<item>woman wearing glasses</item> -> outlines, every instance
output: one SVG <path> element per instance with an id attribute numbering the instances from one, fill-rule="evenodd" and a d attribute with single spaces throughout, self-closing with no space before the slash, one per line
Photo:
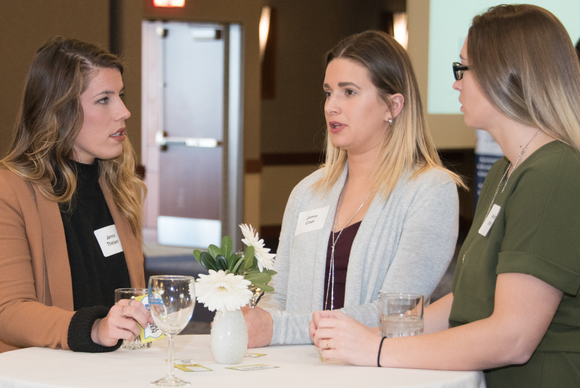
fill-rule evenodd
<path id="1" fill-rule="evenodd" d="M 580 382 L 580 244 L 580 199 L 580 66 L 569 35 L 557 18 L 544 9 L 530 5 L 496 6 L 474 19 L 461 53 L 461 63 L 454 64 L 455 84 L 467 125 L 488 131 L 498 142 L 506 156 L 493 166 L 484 184 L 472 228 L 460 252 L 452 293 L 425 309 L 425 335 L 406 338 L 381 339 L 380 333 L 336 312 L 316 312 L 311 323 L 311 334 L 326 358 L 339 358 L 354 364 L 396 367 L 459 370 L 484 370 L 488 387 L 577 387 Z"/>
<path id="2" fill-rule="evenodd" d="M 378 325 L 377 299 L 379 291 L 396 292 L 403 290 L 422 293 L 427 297 L 432 293 L 446 269 L 453 253 L 457 236 L 458 204 L 456 183 L 460 183 L 460 179 L 442 167 L 424 118 L 418 89 L 409 57 L 404 49 L 389 35 L 374 30 L 348 37 L 329 52 L 323 88 L 326 95 L 325 110 L 327 125 L 327 158 L 324 167 L 303 180 L 292 192 L 285 212 L 275 266 L 278 273 L 273 279 L 274 292 L 265 295 L 258 308 L 245 310 L 250 346 L 286 343 L 311 343 L 307 327 L 316 309 L 340 310 L 368 324 Z"/>
<path id="3" fill-rule="evenodd" d="M 89 352 L 102 352 L 116 350 L 124 339 L 134 339 L 140 332 L 139 324 L 144 327 L 153 321 L 148 310 L 138 301 L 124 300 L 115 305 L 114 289 L 144 286 L 143 257 L 141 245 L 141 224 L 142 202 L 145 186 L 136 175 L 133 150 L 126 135 L 125 121 L 130 115 L 122 100 L 124 90 L 122 76 L 123 66 L 117 57 L 94 45 L 72 39 L 54 38 L 39 49 L 34 58 L 27 79 L 14 139 L 8 155 L 0 161 L 0 352 L 31 346 L 58 348 Z"/>

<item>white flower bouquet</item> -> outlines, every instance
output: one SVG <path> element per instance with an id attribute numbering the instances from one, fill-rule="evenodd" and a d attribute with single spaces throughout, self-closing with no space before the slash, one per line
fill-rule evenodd
<path id="1" fill-rule="evenodd" d="M 254 307 L 257 300 L 262 293 L 268 291 L 274 291 L 274 288 L 268 285 L 272 277 L 276 273 L 273 269 L 275 255 L 269 253 L 270 249 L 265 248 L 262 240 L 251 226 L 243 224 L 239 226 L 244 237 L 241 241 L 247 246 L 243 254 L 234 252 L 231 238 L 227 236 L 223 237 L 221 247 L 210 245 L 207 251 L 194 250 L 193 254 L 197 261 L 209 271 L 208 275 L 200 274 L 196 284 L 197 300 L 211 311 L 235 311 L 249 303 L 250 307 Z"/>

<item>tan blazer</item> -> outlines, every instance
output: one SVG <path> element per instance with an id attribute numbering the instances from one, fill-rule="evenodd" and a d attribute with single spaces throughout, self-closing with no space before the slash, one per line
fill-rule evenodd
<path id="1" fill-rule="evenodd" d="M 0 352 L 33 346 L 68 349 L 67 336 L 69 324 L 74 312 L 71 274 L 63 225 L 58 205 L 43 196 L 36 185 L 27 182 L 16 175 L 4 169 L 0 169 Z M 119 212 L 110 194 L 103 190 L 109 208 L 122 243 L 132 287 L 144 287 L 144 260 L 141 246 L 134 235 L 128 222 Z"/>

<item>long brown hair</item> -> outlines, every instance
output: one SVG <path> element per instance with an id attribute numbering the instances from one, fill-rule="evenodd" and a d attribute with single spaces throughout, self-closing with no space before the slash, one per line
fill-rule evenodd
<path id="1" fill-rule="evenodd" d="M 404 106 L 388 129 L 382 141 L 373 172 L 373 191 L 379 193 L 385 198 L 393 191 L 404 173 L 409 172 L 415 177 L 430 169 L 436 168 L 448 172 L 457 184 L 465 188 L 460 177 L 442 167 L 425 118 L 416 77 L 409 57 L 405 49 L 391 36 L 379 31 L 368 31 L 349 36 L 326 54 L 326 66 L 334 59 L 347 59 L 361 65 L 367 69 L 373 84 L 378 90 L 379 97 L 386 102 L 387 106 L 391 107 L 389 96 L 398 93 L 404 96 Z M 323 178 L 316 184 L 316 188 L 326 192 L 334 185 L 340 176 L 347 161 L 347 152 L 333 145 L 327 136 L 327 151 Z"/>
<path id="2" fill-rule="evenodd" d="M 87 88 L 96 70 L 100 68 L 116 68 L 123 74 L 123 65 L 116 56 L 92 44 L 70 39 L 57 37 L 48 41 L 35 55 L 28 76 L 16 126 L 15 136 L 8 155 L 0 161 L 0 166 L 5 167 L 25 180 L 35 183 L 45 197 L 61 204 L 70 205 L 77 185 L 77 177 L 71 162 L 74 158 L 73 144 L 82 126 L 84 117 L 80 96 Z M 133 149 L 128 139 L 123 142 L 123 151 L 118 157 L 108 160 L 98 160 L 100 179 L 104 189 L 111 193 L 119 210 L 128 220 L 136 237 L 141 241 L 142 205 L 146 189 L 144 184 L 135 174 L 135 158 Z"/>
<path id="3" fill-rule="evenodd" d="M 550 136 L 580 150 L 580 64 L 571 39 L 561 22 L 550 12 L 540 7 L 524 4 L 519 5 L 502 5 L 491 8 L 486 12 L 474 18 L 468 34 L 467 47 L 470 69 L 488 101 L 500 112 L 512 120 L 541 130 Z"/>

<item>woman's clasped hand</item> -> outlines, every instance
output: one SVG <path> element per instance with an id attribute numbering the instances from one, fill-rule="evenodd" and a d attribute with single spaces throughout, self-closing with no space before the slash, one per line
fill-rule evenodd
<path id="1" fill-rule="evenodd" d="M 381 335 L 380 328 L 371 328 L 352 318 L 340 311 L 332 310 L 334 311 L 318 311 L 313 314 L 313 318 L 309 326 L 309 331 L 315 345 L 320 349 L 323 359 L 339 359 L 354 365 L 369 366 L 376 366 L 378 350 L 381 342 Z M 377 352 L 373 354 L 372 348 L 376 346 Z"/>

